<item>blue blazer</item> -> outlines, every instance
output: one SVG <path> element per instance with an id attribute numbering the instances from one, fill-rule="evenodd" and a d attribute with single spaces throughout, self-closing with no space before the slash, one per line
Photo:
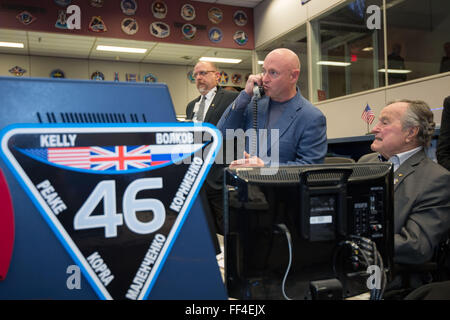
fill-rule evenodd
<path id="1" fill-rule="evenodd" d="M 276 163 L 281 164 L 294 164 L 292 165 L 322 163 L 327 151 L 326 119 L 322 112 L 302 96 L 297 87 L 297 93 L 283 113 L 273 125 L 273 129 L 279 129 L 278 134 L 270 135 L 270 129 L 266 139 L 258 135 L 258 145 L 267 146 L 267 152 L 257 154 L 267 165 Z M 224 139 L 228 139 L 226 133 L 226 129 L 242 129 L 245 131 L 253 128 L 253 98 L 247 106 L 238 108 L 234 103 L 242 97 L 238 97 L 226 110 L 219 121 L 217 127 L 222 133 Z M 257 129 L 264 129 L 268 119 L 269 97 L 262 97 L 258 102 L 258 120 Z M 242 158 L 242 154 L 238 154 L 236 158 Z M 278 148 L 278 157 L 273 153 L 277 153 Z M 248 153 L 248 144 L 246 148 Z"/>

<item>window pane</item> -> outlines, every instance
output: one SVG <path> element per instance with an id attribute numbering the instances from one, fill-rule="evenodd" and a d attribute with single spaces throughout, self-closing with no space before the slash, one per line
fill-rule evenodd
<path id="1" fill-rule="evenodd" d="M 384 58 L 382 10 L 382 0 L 357 0 L 339 7 L 333 11 L 311 23 L 313 38 L 312 46 L 313 58 L 313 100 L 318 101 L 338 97 L 379 87 L 384 76 L 379 70 Z M 367 14 L 369 6 L 371 10 Z"/>
<path id="2" fill-rule="evenodd" d="M 387 0 L 386 8 L 388 63 L 389 67 L 388 74 L 388 83 L 392 84 L 415 79 L 440 73 L 450 71 L 450 0 Z M 395 72 L 405 72 L 403 73 L 393 73 Z"/>

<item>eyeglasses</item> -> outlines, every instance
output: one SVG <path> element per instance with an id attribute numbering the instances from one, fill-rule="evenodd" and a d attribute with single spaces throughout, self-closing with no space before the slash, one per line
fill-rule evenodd
<path id="1" fill-rule="evenodd" d="M 203 77 L 207 75 L 207 73 L 213 72 L 217 72 L 213 70 L 210 71 L 199 71 L 198 73 L 194 73 L 193 76 L 195 79 L 199 76 L 202 76 Z"/>
<path id="2" fill-rule="evenodd" d="M 279 77 L 281 73 L 277 71 L 271 69 L 267 71 L 268 70 L 263 69 L 262 72 L 262 74 L 263 76 L 268 75 L 271 77 L 269 78 L 275 79 Z"/>

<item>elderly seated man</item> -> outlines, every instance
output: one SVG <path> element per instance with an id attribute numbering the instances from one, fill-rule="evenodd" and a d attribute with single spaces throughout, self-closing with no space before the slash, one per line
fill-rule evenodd
<path id="1" fill-rule="evenodd" d="M 427 262 L 432 258 L 435 248 L 448 232 L 450 228 L 450 173 L 444 168 L 427 157 L 425 150 L 429 145 L 434 129 L 433 114 L 427 104 L 422 101 L 399 100 L 389 104 L 382 109 L 378 122 L 371 132 L 376 136 L 370 148 L 376 152 L 363 156 L 358 162 L 391 161 L 394 166 L 394 231 L 394 262 L 405 264 L 419 264 Z"/>

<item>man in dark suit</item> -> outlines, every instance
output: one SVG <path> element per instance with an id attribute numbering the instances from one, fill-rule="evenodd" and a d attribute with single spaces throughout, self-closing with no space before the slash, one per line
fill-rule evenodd
<path id="1" fill-rule="evenodd" d="M 438 163 L 450 171 L 450 95 L 444 101 L 444 106 L 442 114 L 441 122 L 440 133 L 438 140 L 437 151 L 436 150 L 437 159 Z"/>
<path id="2" fill-rule="evenodd" d="M 372 131 L 376 136 L 370 148 L 377 153 L 368 154 L 362 157 L 358 162 L 377 162 L 386 159 L 394 164 L 394 251 L 394 262 L 404 264 L 421 264 L 429 261 L 432 257 L 436 247 L 443 240 L 450 228 L 450 173 L 427 157 L 424 149 L 428 147 L 434 130 L 433 114 L 427 104 L 422 101 L 401 100 L 388 104 L 381 112 L 379 121 Z"/>
<path id="3" fill-rule="evenodd" d="M 395 43 L 392 47 L 392 51 L 388 56 L 388 67 L 389 69 L 398 70 L 404 70 L 405 68 L 405 63 L 404 59 L 401 55 L 402 45 L 398 43 Z M 390 72 L 389 74 L 388 72 L 388 83 L 389 85 L 398 83 L 403 82 L 407 80 L 407 74 L 395 73 Z"/>
<path id="4" fill-rule="evenodd" d="M 186 119 L 196 122 L 207 122 L 216 125 L 226 109 L 234 100 L 239 93 L 222 89 L 218 85 L 220 74 L 214 63 L 200 61 L 195 65 L 193 73 L 198 91 L 200 92 L 200 96 L 188 103 L 186 110 Z M 215 161 L 202 188 L 206 196 L 215 221 L 216 232 L 223 234 L 223 193 L 222 189 L 224 161 Z"/>
<path id="5" fill-rule="evenodd" d="M 216 125 L 225 110 L 237 96 L 238 93 L 222 89 L 218 85 L 220 74 L 215 65 L 211 62 L 201 62 L 196 63 L 193 74 L 200 96 L 188 103 L 186 110 L 186 119 L 201 122 L 207 122 Z M 201 109 L 201 101 L 205 96 L 205 105 L 202 111 Z"/>

